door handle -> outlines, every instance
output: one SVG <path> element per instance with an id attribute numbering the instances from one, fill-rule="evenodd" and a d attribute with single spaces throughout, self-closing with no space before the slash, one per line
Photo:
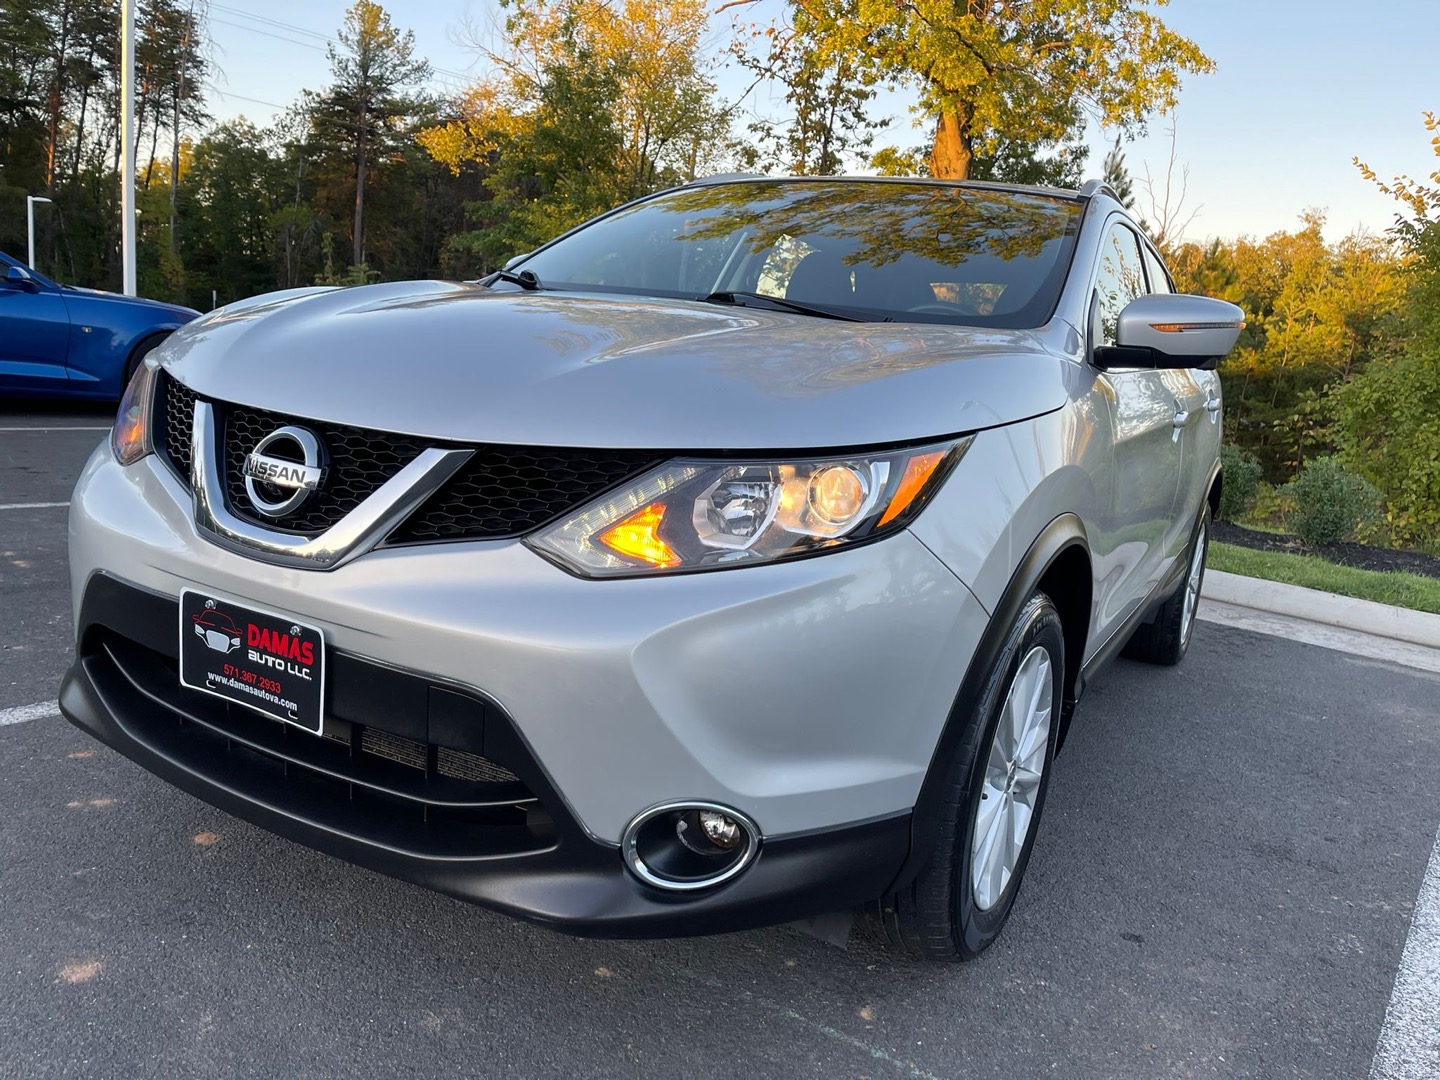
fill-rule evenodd
<path id="1" fill-rule="evenodd" d="M 1212 389 L 1205 403 L 1205 408 L 1210 415 L 1211 424 L 1218 422 L 1218 417 L 1222 407 L 1221 401 L 1217 393 Z"/>
<path id="2" fill-rule="evenodd" d="M 1192 414 L 1190 410 L 1183 409 L 1177 401 L 1172 421 L 1172 441 L 1178 441 L 1181 432 L 1187 425 Z"/>

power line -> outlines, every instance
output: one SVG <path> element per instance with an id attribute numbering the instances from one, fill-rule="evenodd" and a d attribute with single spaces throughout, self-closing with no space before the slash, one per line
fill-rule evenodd
<path id="1" fill-rule="evenodd" d="M 327 51 L 320 46 L 257 28 L 219 18 L 211 15 L 209 21 L 244 30 L 248 32 L 268 37 L 277 40 L 283 41 L 320 52 Z"/>
<path id="2" fill-rule="evenodd" d="M 209 7 L 231 15 L 268 26 L 304 35 L 328 46 L 334 46 L 338 44 L 334 39 L 324 34 L 275 19 L 254 14 L 222 4 L 212 2 Z M 214 21 L 320 51 L 326 51 L 318 45 L 271 32 L 213 17 Z M 473 80 L 473 75 L 429 64 L 432 73 L 454 79 L 466 84 Z"/>
<path id="3" fill-rule="evenodd" d="M 330 38 L 321 33 L 298 26 L 221 4 L 212 2 L 209 6 L 213 9 L 220 10 L 232 15 L 315 38 L 324 43 L 329 44 L 333 43 Z"/>
<path id="4" fill-rule="evenodd" d="M 285 111 L 289 106 L 262 100 L 221 89 L 208 81 L 205 85 L 207 89 L 223 97 L 233 98 Z"/>

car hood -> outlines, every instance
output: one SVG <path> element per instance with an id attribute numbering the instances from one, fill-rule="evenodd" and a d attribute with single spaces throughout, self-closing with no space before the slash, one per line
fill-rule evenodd
<path id="1" fill-rule="evenodd" d="M 172 336 L 161 356 L 170 373 L 200 394 L 300 417 L 450 440 L 562 446 L 686 449 L 798 449 L 906 442 L 1004 424 L 1054 410 L 1066 401 L 1064 360 L 1046 352 L 1036 334 L 928 324 L 854 323 L 695 302 L 602 294 L 497 291 L 460 283 L 413 282 L 279 296 L 214 311 Z"/>
<path id="2" fill-rule="evenodd" d="M 157 316 L 168 315 L 175 321 L 183 323 L 196 318 L 200 313 L 193 309 L 179 305 L 138 297 L 133 297 L 95 289 L 65 285 L 62 290 L 67 300 L 77 300 L 85 304 L 118 305 L 135 308 L 144 308 L 153 311 Z"/>

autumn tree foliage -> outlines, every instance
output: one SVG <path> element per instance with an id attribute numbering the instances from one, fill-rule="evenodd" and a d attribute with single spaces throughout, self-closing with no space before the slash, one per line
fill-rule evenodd
<path id="1" fill-rule="evenodd" d="M 1169 263 L 1181 291 L 1213 295 L 1241 305 L 1248 321 L 1234 352 L 1222 363 L 1228 438 L 1259 456 L 1269 479 L 1279 481 L 1290 475 L 1306 458 L 1327 452 L 1332 447 L 1322 403 L 1329 388 L 1341 384 L 1388 348 L 1404 296 L 1400 259 L 1386 238 L 1357 232 L 1333 244 L 1324 239 L 1324 216 L 1314 211 L 1302 214 L 1300 228 L 1263 237 L 1180 245 Z"/>
<path id="2" fill-rule="evenodd" d="M 613 5 L 585 0 L 507 0 L 498 41 L 479 45 L 495 72 L 472 85 L 458 100 L 454 116 L 419 133 L 420 145 L 458 176 L 467 166 L 481 170 L 489 198 L 472 206 L 479 229 L 455 239 L 490 263 L 525 250 L 608 207 L 706 171 L 729 146 L 728 119 L 707 68 L 702 42 L 709 22 L 704 0 L 617 0 Z"/>
<path id="3" fill-rule="evenodd" d="M 1193 42 L 1169 29 L 1156 12 L 1167 0 L 998 0 L 982 4 L 961 0 L 790 0 L 792 22 L 819 62 L 852 64 L 862 84 L 905 88 L 918 94 L 920 110 L 933 119 L 934 135 L 927 171 L 940 178 L 967 179 L 977 153 L 993 153 L 1001 142 L 1060 144 L 1073 132 L 1076 109 L 1084 108 L 1106 127 L 1133 127 L 1175 106 L 1183 75 L 1208 73 L 1215 65 Z"/>
<path id="4" fill-rule="evenodd" d="M 1385 182 L 1368 165 L 1355 161 L 1362 173 L 1403 207 L 1393 231 L 1409 258 L 1405 270 L 1401 327 L 1395 347 L 1336 390 L 1332 401 L 1336 439 L 1344 459 L 1380 489 L 1385 501 L 1387 521 L 1396 540 L 1440 550 L 1440 118 L 1428 111 L 1422 117 L 1437 166 L 1424 180 L 1401 176 Z"/>

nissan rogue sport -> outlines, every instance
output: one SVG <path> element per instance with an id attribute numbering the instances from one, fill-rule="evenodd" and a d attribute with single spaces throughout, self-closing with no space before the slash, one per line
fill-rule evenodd
<path id="1" fill-rule="evenodd" d="M 1244 326 L 1241 310 L 1219 300 L 1176 294 L 1158 251 L 1104 185 L 1070 191 L 930 180 L 715 178 L 644 198 L 586 223 L 477 283 L 421 281 L 277 293 L 226 306 L 179 329 L 134 374 L 109 441 L 90 458 L 73 497 L 69 534 L 78 653 L 59 697 L 68 719 L 173 784 L 246 820 L 351 861 L 523 918 L 589 935 L 707 934 L 871 906 L 894 943 L 924 958 L 972 958 L 1001 932 L 1027 866 L 1058 747 L 1095 672 L 1120 651 L 1160 664 L 1179 663 L 1190 642 L 1219 477 L 1221 389 L 1214 369 Z"/>

